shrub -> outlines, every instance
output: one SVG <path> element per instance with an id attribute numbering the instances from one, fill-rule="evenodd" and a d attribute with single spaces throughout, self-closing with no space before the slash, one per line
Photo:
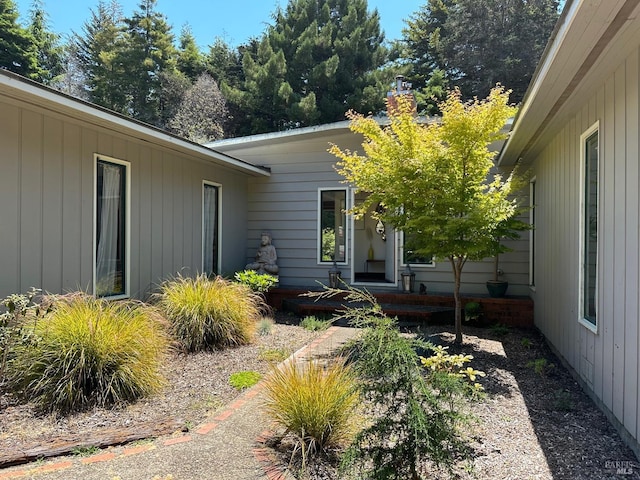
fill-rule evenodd
<path id="1" fill-rule="evenodd" d="M 304 458 L 309 454 L 321 452 L 329 447 L 343 445 L 351 439 L 355 431 L 355 411 L 359 398 L 355 385 L 355 378 L 350 367 L 346 366 L 343 361 L 336 361 L 326 367 L 315 361 L 303 364 L 290 361 L 278 368 L 274 368 L 265 381 L 265 410 L 272 419 L 288 433 L 293 434 Z"/>
<path id="2" fill-rule="evenodd" d="M 331 320 L 325 320 L 319 319 L 314 316 L 306 316 L 301 320 L 300 325 L 303 328 L 310 331 L 320 331 L 327 330 L 330 326 L 332 322 Z"/>
<path id="3" fill-rule="evenodd" d="M 31 345 L 20 347 L 10 367 L 10 378 L 12 386 L 26 398 L 34 401 L 42 408 L 65 412 L 84 409 L 95 406 L 106 406 L 133 400 L 158 391 L 164 384 L 160 369 L 163 358 L 170 346 L 164 319 L 153 309 L 135 302 L 111 302 L 78 293 L 54 298 L 52 312 L 32 327 L 38 342 Z"/>
<path id="4" fill-rule="evenodd" d="M 237 389 L 237 390 L 241 390 L 252 387 L 254 385 L 259 382 L 262 376 L 259 372 L 253 371 L 242 371 L 234 373 L 230 376 L 229 381 L 230 385 Z"/>
<path id="5" fill-rule="evenodd" d="M 484 374 L 470 368 L 464 369 L 462 365 L 471 359 L 467 356 L 448 356 L 445 350 L 426 342 L 404 336 L 398 330 L 395 321 L 384 314 L 375 297 L 367 292 L 350 289 L 345 299 L 349 302 L 357 302 L 358 307 L 347 307 L 338 314 L 357 326 L 365 327 L 363 333 L 351 346 L 350 357 L 360 380 L 359 386 L 370 420 L 369 424 L 358 434 L 344 457 L 343 468 L 347 470 L 357 470 L 357 478 L 396 480 L 421 478 L 421 467 L 428 460 L 439 466 L 451 466 L 459 454 L 463 454 L 466 446 L 460 427 L 467 419 L 461 401 L 467 394 L 481 390 L 480 386 L 470 385 L 468 381 Z M 424 359 L 425 368 L 421 367 L 421 358 L 417 351 L 434 352 L 433 356 Z M 329 289 L 313 295 L 318 297 L 335 295 L 336 291 Z"/>
<path id="6" fill-rule="evenodd" d="M 259 273 L 253 270 L 245 270 L 240 272 L 235 273 L 234 277 L 237 282 L 247 286 L 253 291 L 259 293 L 266 293 L 271 289 L 278 284 L 278 279 L 276 276 L 265 273 Z"/>
<path id="7" fill-rule="evenodd" d="M 5 381 L 7 365 L 15 354 L 15 348 L 21 346 L 27 346 L 37 340 L 33 334 L 33 329 L 28 327 L 30 322 L 36 323 L 40 317 L 48 312 L 48 308 L 43 308 L 34 302 L 34 298 L 40 293 L 39 289 L 32 288 L 27 294 L 13 294 L 8 296 L 0 301 L 0 305 L 5 306 L 5 312 L 0 315 L 0 387 Z"/>
<path id="8" fill-rule="evenodd" d="M 193 352 L 247 344 L 253 340 L 257 322 L 260 317 L 260 306 L 262 302 L 260 296 L 244 285 L 226 280 L 220 277 L 210 279 L 203 275 L 193 278 L 179 276 L 161 285 L 161 292 L 155 296 L 159 306 L 170 322 L 172 333 L 186 351 Z"/>

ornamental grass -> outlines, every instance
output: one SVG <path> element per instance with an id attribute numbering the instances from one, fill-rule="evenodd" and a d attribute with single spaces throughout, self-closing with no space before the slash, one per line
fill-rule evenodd
<path id="1" fill-rule="evenodd" d="M 309 454 L 326 451 L 327 448 L 346 445 L 353 437 L 356 431 L 355 414 L 359 399 L 355 378 L 350 368 L 342 360 L 338 360 L 328 366 L 324 367 L 321 363 L 314 361 L 302 364 L 291 361 L 279 367 L 275 367 L 265 381 L 264 387 L 266 395 L 265 410 L 275 423 L 296 437 L 297 447 L 301 449 L 304 458 Z"/>
<path id="2" fill-rule="evenodd" d="M 53 298 L 53 306 L 51 312 L 33 326 L 34 342 L 18 349 L 10 367 L 10 381 L 14 390 L 25 398 L 34 402 L 43 409 L 67 412 L 121 404 L 157 392 L 164 384 L 161 367 L 170 346 L 166 322 L 156 310 L 137 302 L 115 302 L 94 298 L 81 292 Z"/>
<path id="3" fill-rule="evenodd" d="M 158 306 L 170 322 L 172 334 L 185 350 L 191 352 L 217 349 L 251 343 L 254 339 L 258 321 L 261 317 L 263 299 L 247 286 L 242 284 L 228 281 L 219 276 L 211 279 L 204 275 L 200 275 L 195 278 L 179 276 L 164 283 L 156 297 Z"/>

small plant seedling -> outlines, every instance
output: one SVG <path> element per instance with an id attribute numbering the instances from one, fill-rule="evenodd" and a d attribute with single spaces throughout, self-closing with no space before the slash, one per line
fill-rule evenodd
<path id="1" fill-rule="evenodd" d="M 521 346 L 527 349 L 529 349 L 532 347 L 532 343 L 530 339 L 526 337 L 523 337 L 521 340 Z"/>
<path id="2" fill-rule="evenodd" d="M 258 358 L 261 360 L 266 361 L 272 363 L 278 363 L 286 359 L 290 355 L 289 351 L 283 348 L 270 348 L 260 351 Z"/>
<path id="3" fill-rule="evenodd" d="M 262 376 L 259 372 L 253 371 L 242 371 L 234 373 L 230 376 L 229 381 L 230 385 L 237 389 L 237 390 L 241 390 L 252 387 L 254 385 L 259 382 Z"/>
<path id="4" fill-rule="evenodd" d="M 538 358 L 528 362 L 527 366 L 534 369 L 535 373 L 543 377 L 547 375 L 555 366 L 552 362 L 550 364 L 546 358 Z"/>
<path id="5" fill-rule="evenodd" d="M 268 318 L 262 318 L 258 324 L 258 328 L 257 328 L 259 336 L 267 336 L 271 334 L 273 329 L 274 322 L 272 319 Z"/>
<path id="6" fill-rule="evenodd" d="M 497 323 L 499 324 L 494 324 L 490 329 L 492 334 L 496 336 L 500 337 L 504 336 L 508 334 L 510 330 L 508 326 L 503 324 Z"/>
<path id="7" fill-rule="evenodd" d="M 560 411 L 572 411 L 574 407 L 573 404 L 570 392 L 563 389 L 559 389 L 553 392 L 553 409 Z"/>
<path id="8" fill-rule="evenodd" d="M 323 320 L 318 318 L 314 316 L 305 316 L 300 323 L 301 327 L 307 330 L 314 331 L 320 331 L 328 329 L 331 324 L 331 320 Z"/>
<path id="9" fill-rule="evenodd" d="M 99 452 L 101 450 L 96 446 L 90 445 L 92 446 L 79 446 L 72 449 L 71 453 L 76 456 L 85 457 L 93 455 Z"/>
<path id="10" fill-rule="evenodd" d="M 469 302 L 465 304 L 464 311 L 464 316 L 465 320 L 469 321 L 476 320 L 482 315 L 482 308 L 479 302 Z"/>

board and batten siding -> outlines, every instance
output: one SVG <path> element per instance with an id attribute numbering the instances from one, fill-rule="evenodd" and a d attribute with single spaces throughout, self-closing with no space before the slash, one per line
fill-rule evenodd
<path id="1" fill-rule="evenodd" d="M 607 413 L 637 441 L 640 430 L 638 366 L 640 362 L 639 339 L 640 244 L 639 233 L 640 215 L 639 184 L 639 102 L 640 48 L 636 50 L 594 90 L 588 93 L 580 109 L 568 113 L 564 125 L 532 163 L 536 179 L 536 285 L 534 294 L 536 324 L 576 373 Z M 581 261 L 579 256 L 581 204 L 581 135 L 598 121 L 599 127 L 599 174 L 597 334 L 578 323 L 580 288 L 579 276 Z"/>
<path id="2" fill-rule="evenodd" d="M 346 188 L 342 177 L 334 170 L 337 158 L 327 152 L 331 142 L 344 149 L 362 152 L 362 138 L 344 128 L 302 134 L 267 138 L 260 136 L 224 141 L 219 145 L 213 143 L 211 147 L 256 165 L 267 167 L 271 170 L 270 178 L 249 178 L 247 263 L 252 261 L 259 245 L 261 231 L 271 231 L 278 256 L 280 285 L 294 287 L 318 287 L 318 281 L 327 284 L 330 265 L 326 263 L 318 264 L 318 192 L 320 188 L 337 189 Z M 500 267 L 505 273 L 504 277 L 510 284 L 508 293 L 514 295 L 529 295 L 528 265 L 529 261 L 528 236 L 525 232 L 521 239 L 506 243 L 515 250 L 500 256 Z M 449 262 L 444 260 L 436 263 L 435 267 L 417 266 L 412 268 L 416 275 L 416 290 L 420 283 L 425 283 L 428 292 L 452 293 L 453 289 L 453 276 Z M 465 266 L 461 286 L 463 294 L 487 294 L 485 282 L 492 279 L 493 261 L 488 259 L 482 262 L 468 262 Z M 343 279 L 350 283 L 354 256 L 352 250 L 358 248 L 368 249 L 368 245 L 352 245 L 352 222 L 348 217 L 347 262 L 339 265 Z M 396 256 L 399 280 L 404 267 L 400 265 L 401 246 L 398 241 Z M 347 194 L 347 202 L 352 202 L 352 191 Z M 399 289 L 400 285 L 390 284 L 388 288 Z M 356 257 L 366 259 L 366 251 Z M 523 197 L 524 206 L 529 201 Z"/>
<path id="3" fill-rule="evenodd" d="M 0 209 L 2 224 L 0 231 L 0 297 L 37 287 L 49 292 L 58 293 L 74 290 L 92 291 L 93 257 L 95 153 L 130 163 L 131 196 L 130 203 L 130 293 L 132 297 L 146 298 L 162 279 L 180 272 L 192 275 L 202 269 L 202 185 L 204 179 L 222 185 L 221 272 L 232 272 L 241 267 L 245 254 L 247 176 L 236 171 L 204 162 L 105 128 L 95 126 L 7 98 L 0 101 L 0 173 Z"/>

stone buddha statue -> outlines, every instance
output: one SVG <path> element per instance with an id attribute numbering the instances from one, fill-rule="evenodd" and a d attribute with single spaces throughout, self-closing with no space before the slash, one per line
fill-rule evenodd
<path id="1" fill-rule="evenodd" d="M 275 247 L 272 244 L 272 238 L 270 232 L 262 232 L 261 237 L 261 243 L 256 254 L 254 262 L 247 264 L 245 268 L 248 270 L 254 270 L 260 273 L 267 273 L 273 275 L 277 275 L 279 268 L 277 264 L 277 256 Z"/>

